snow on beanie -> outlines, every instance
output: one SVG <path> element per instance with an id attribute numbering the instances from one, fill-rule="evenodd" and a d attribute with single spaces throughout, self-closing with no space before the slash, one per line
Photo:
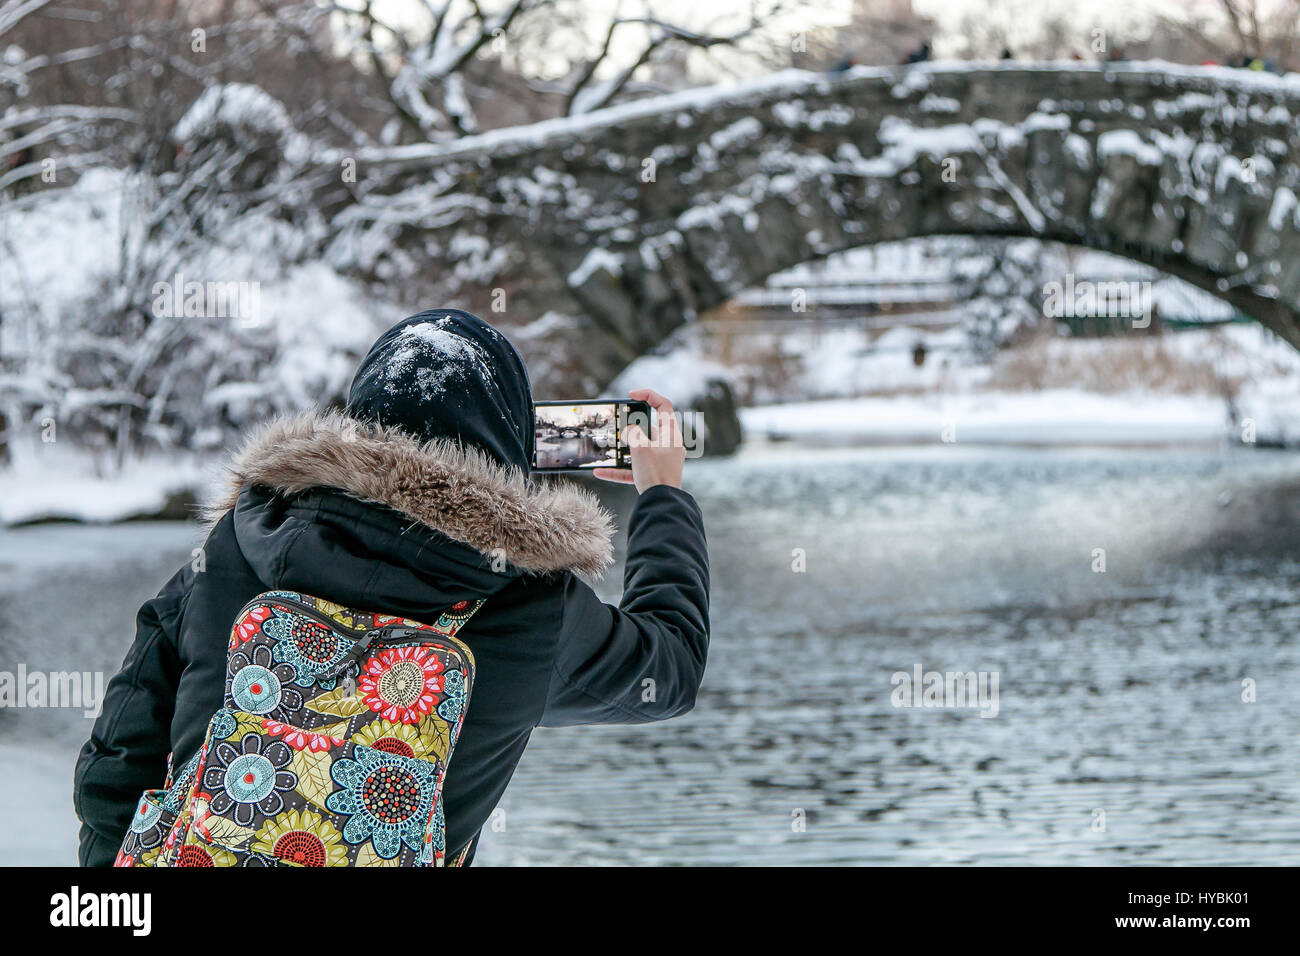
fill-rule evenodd
<path id="1" fill-rule="evenodd" d="M 528 471 L 532 460 L 534 436 L 533 405 L 529 380 L 521 357 L 503 335 L 479 317 L 454 308 L 421 312 L 394 326 L 377 340 L 359 367 L 349 393 L 345 412 L 354 418 L 400 429 L 424 441 L 442 437 L 481 449 L 498 462 Z"/>

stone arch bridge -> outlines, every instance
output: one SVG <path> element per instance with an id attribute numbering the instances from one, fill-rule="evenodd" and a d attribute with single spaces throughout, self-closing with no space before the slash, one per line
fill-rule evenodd
<path id="1" fill-rule="evenodd" d="M 356 154 L 357 183 L 322 186 L 330 260 L 351 273 L 381 284 L 417 282 L 430 294 L 516 327 L 531 362 L 582 391 L 596 391 L 632 359 L 655 349 L 678 326 L 777 271 L 854 246 L 935 234 L 1037 237 L 1104 250 L 1152 265 L 1215 293 L 1300 348 L 1300 77 L 1162 64 L 1088 65 L 923 65 L 906 68 L 858 68 L 836 76 L 789 71 L 738 87 L 694 90 L 437 146 L 377 150 Z M 320 156 L 318 181 L 335 178 L 341 155 Z"/>

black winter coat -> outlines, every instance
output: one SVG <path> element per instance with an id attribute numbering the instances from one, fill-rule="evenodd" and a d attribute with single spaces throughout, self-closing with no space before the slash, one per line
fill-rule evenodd
<path id="1" fill-rule="evenodd" d="M 307 415 L 274 424 L 252 439 L 235 461 L 231 491 L 217 511 L 200 560 L 181 570 L 139 612 L 136 639 L 108 690 L 101 715 L 76 765 L 75 804 L 81 821 L 80 858 L 82 865 L 111 865 L 142 790 L 162 786 L 169 751 L 178 766 L 200 747 L 210 716 L 222 706 L 229 634 L 238 609 L 257 594 L 272 589 L 296 590 L 362 609 L 428 620 L 458 601 L 485 596 L 486 604 L 458 635 L 474 652 L 478 668 L 470 706 L 445 779 L 444 802 L 448 857 L 474 840 L 503 793 L 535 726 L 654 721 L 690 710 L 704 671 L 708 639 L 708 568 L 702 516 L 690 494 L 660 485 L 640 495 L 630 520 L 623 598 L 618 608 L 602 603 L 579 575 L 598 573 L 610 562 L 612 521 L 590 494 L 567 486 L 527 486 L 519 472 L 450 441 L 425 443 L 342 415 Z"/>

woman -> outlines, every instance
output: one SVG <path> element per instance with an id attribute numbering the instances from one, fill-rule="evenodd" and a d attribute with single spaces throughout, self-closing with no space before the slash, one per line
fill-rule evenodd
<path id="1" fill-rule="evenodd" d="M 470 706 L 446 777 L 443 798 L 448 858 L 472 859 L 477 835 L 502 795 L 535 726 L 653 721 L 690 710 L 704 671 L 708 640 L 708 564 L 701 512 L 680 484 L 685 455 L 669 401 L 646 389 L 631 394 L 657 409 L 658 435 L 632 434 L 632 471 L 601 470 L 607 480 L 634 481 L 640 495 L 630 518 L 623 599 L 617 608 L 601 602 L 580 576 L 598 575 L 612 562 L 612 519 L 589 493 L 572 487 L 529 484 L 527 474 L 534 448 L 533 404 L 525 366 L 505 337 L 473 314 L 437 309 L 414 316 L 383 334 L 360 365 L 343 414 L 309 414 L 273 422 L 251 437 L 232 462 L 229 492 L 211 511 L 212 526 L 201 557 L 177 573 L 139 612 L 136 637 L 78 762 L 75 783 L 82 865 L 111 865 L 143 790 L 161 785 L 171 752 L 178 764 L 199 749 L 210 717 L 222 707 L 230 627 L 242 605 L 265 590 L 304 592 L 343 605 L 428 621 L 460 601 L 487 600 L 460 634 L 478 663 Z"/>

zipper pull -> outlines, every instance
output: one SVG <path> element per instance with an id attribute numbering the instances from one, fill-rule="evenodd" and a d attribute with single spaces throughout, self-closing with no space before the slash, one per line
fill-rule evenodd
<path id="1" fill-rule="evenodd" d="M 346 696 L 351 697 L 356 695 L 357 683 L 355 676 L 349 671 L 345 676 L 343 680 L 343 687 Z"/>
<path id="2" fill-rule="evenodd" d="M 352 673 L 354 669 L 358 672 L 362 664 L 366 651 L 380 634 L 378 630 L 367 631 L 359 641 L 358 639 L 332 672 L 325 676 L 343 678 L 344 686 L 349 689 L 349 696 L 355 692 L 356 680 Z"/>

